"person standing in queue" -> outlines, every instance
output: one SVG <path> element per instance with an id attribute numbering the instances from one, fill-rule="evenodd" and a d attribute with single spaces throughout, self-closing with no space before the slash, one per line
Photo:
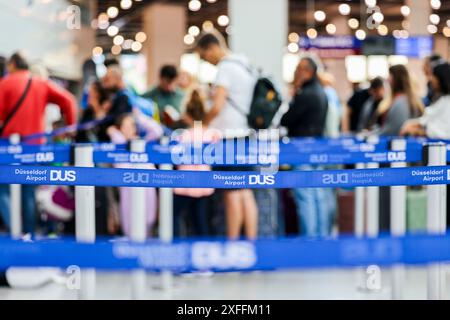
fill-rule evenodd
<path id="1" fill-rule="evenodd" d="M 126 93 L 127 88 L 123 76 L 123 72 L 121 68 L 118 64 L 112 64 L 108 66 L 107 71 L 105 75 L 102 80 L 102 86 L 108 93 L 112 97 L 111 106 L 106 114 L 107 120 L 101 124 L 101 132 L 106 132 L 109 127 L 113 126 L 119 117 L 124 114 L 132 112 L 133 107 L 129 97 Z M 109 136 L 106 141 L 99 141 L 102 142 L 109 142 Z M 104 137 L 108 137 L 105 134 Z"/>
<path id="2" fill-rule="evenodd" d="M 441 62 L 432 68 L 430 80 L 431 84 L 431 88 L 435 95 L 439 97 L 435 102 L 425 109 L 425 111 L 422 117 L 408 120 L 403 126 L 400 133 L 402 135 L 425 136 L 432 139 L 439 139 L 450 140 L 450 64 L 446 62 Z M 447 227 L 450 227 L 450 185 L 447 185 Z"/>
<path id="3" fill-rule="evenodd" d="M 229 51 L 223 38 L 217 33 L 205 33 L 199 37 L 196 47 L 201 59 L 217 66 L 218 73 L 213 86 L 213 93 L 212 106 L 203 119 L 203 125 L 219 130 L 224 138 L 232 140 L 243 138 L 249 133 L 249 127 L 246 116 L 249 112 L 256 80 L 250 71 L 250 66 L 246 57 L 234 54 Z M 258 209 L 253 191 L 248 189 L 224 190 L 224 196 L 226 220 L 226 234 L 229 239 L 236 239 L 240 237 L 243 228 L 245 236 L 249 239 L 256 239 L 258 232 Z M 214 171 L 253 171 L 252 167 L 228 167 L 215 167 Z"/>
<path id="4" fill-rule="evenodd" d="M 57 105 L 60 109 L 66 125 L 71 125 L 75 124 L 77 116 L 76 100 L 72 94 L 62 88 L 47 80 L 39 78 L 34 78 L 30 75 L 28 63 L 22 55 L 16 53 L 11 56 L 7 63 L 8 76 L 1 80 L 0 85 L 0 138 L 7 138 L 14 134 L 18 134 L 24 136 L 41 133 L 45 131 L 45 108 L 50 103 Z M 23 222 L 23 232 L 28 233 L 35 233 L 35 228 L 36 218 L 35 213 L 36 209 L 35 200 L 35 187 L 31 185 L 24 185 L 22 188 L 22 205 L 24 217 Z M 2 218 L 6 226 L 10 229 L 10 212 L 9 189 L 9 185 L 0 185 L 0 210 Z M 44 143 L 45 139 L 38 138 L 29 143 L 40 144 Z"/>
<path id="5" fill-rule="evenodd" d="M 429 56 L 424 58 L 423 63 L 423 72 L 427 80 L 427 93 L 423 100 L 424 105 L 427 107 L 431 105 L 439 99 L 439 92 L 436 92 L 433 88 L 432 80 L 433 78 L 433 68 L 438 65 L 446 62 L 439 54 L 434 53 Z"/>
<path id="6" fill-rule="evenodd" d="M 182 112 L 181 107 L 183 101 L 185 97 L 183 90 L 179 86 L 178 78 L 179 74 L 176 66 L 170 65 L 165 65 L 160 69 L 159 84 L 143 95 L 144 98 L 152 100 L 153 102 L 157 104 L 159 111 L 159 117 L 164 125 L 172 128 L 175 122 L 178 121 Z"/>
<path id="7" fill-rule="evenodd" d="M 288 135 L 291 137 L 322 137 L 324 133 L 325 129 L 328 106 L 328 100 L 325 92 L 317 76 L 318 67 L 315 61 L 311 57 L 306 57 L 301 59 L 295 73 L 296 80 L 299 86 L 286 114 L 283 115 L 280 124 L 288 129 Z M 327 236 L 331 233 L 332 223 L 332 218 L 327 203 L 327 194 L 325 190 L 320 188 L 303 188 L 294 190 L 297 207 L 301 234 L 310 237 Z M 316 170 L 318 167 L 310 165 L 302 165 L 295 168 L 298 170 Z"/>
<path id="8" fill-rule="evenodd" d="M 420 98 L 416 93 L 412 79 L 408 70 L 404 65 L 394 65 L 389 68 L 389 76 L 388 81 L 390 85 L 391 91 L 390 97 L 380 103 L 373 120 L 376 124 L 373 128 L 373 130 L 368 133 L 375 136 L 398 136 L 404 123 L 410 119 L 422 116 L 424 109 L 423 103 Z M 391 200 L 389 187 L 379 187 L 379 198 L 380 211 L 379 222 L 379 228 L 380 232 L 390 231 L 390 206 Z M 381 163 L 381 168 L 385 165 Z"/>

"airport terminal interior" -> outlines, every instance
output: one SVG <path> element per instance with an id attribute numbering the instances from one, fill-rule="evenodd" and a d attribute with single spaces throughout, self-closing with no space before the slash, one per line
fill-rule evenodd
<path id="1" fill-rule="evenodd" d="M 447 234 L 450 213 L 450 0 L 0 0 L 0 300 L 450 300 L 450 238 Z"/>

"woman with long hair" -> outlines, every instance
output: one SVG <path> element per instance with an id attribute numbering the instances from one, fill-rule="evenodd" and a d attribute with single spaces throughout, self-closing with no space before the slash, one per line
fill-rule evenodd
<path id="1" fill-rule="evenodd" d="M 387 100 L 381 102 L 374 119 L 370 122 L 379 124 L 378 128 L 371 133 L 379 136 L 399 136 L 402 127 L 407 120 L 421 116 L 424 110 L 424 107 L 419 96 L 415 94 L 414 87 L 409 73 L 407 69 L 404 65 L 394 65 L 389 68 L 389 80 L 391 95 Z M 386 187 L 380 187 L 380 197 L 379 201 L 380 209 L 379 225 L 380 231 L 388 231 L 390 227 L 390 188 Z"/>
<path id="2" fill-rule="evenodd" d="M 176 237 L 193 236 L 207 236 L 209 233 L 209 224 L 207 218 L 207 206 L 208 198 L 214 193 L 214 189 L 208 188 L 190 189 L 192 188 L 174 188 L 174 233 Z M 201 93 L 199 88 L 194 88 L 187 95 L 188 99 L 185 105 L 185 114 L 194 121 L 200 123 L 204 120 L 206 113 L 205 98 Z M 185 127 L 178 139 L 180 143 L 186 143 L 191 145 L 207 143 L 211 143 L 214 140 L 211 132 L 199 126 L 191 126 L 186 122 L 183 127 Z M 179 165 L 177 169 L 183 171 L 211 171 L 210 165 L 192 165 Z"/>
<path id="3" fill-rule="evenodd" d="M 410 120 L 405 123 L 401 131 L 402 135 L 426 136 L 430 138 L 441 139 L 450 139 L 450 63 L 442 63 L 433 67 L 430 79 L 431 87 L 433 91 L 439 98 L 431 105 L 426 109 L 424 115 L 420 118 Z"/>
<path id="4" fill-rule="evenodd" d="M 416 118 L 422 116 L 424 110 L 424 106 L 420 98 L 415 92 L 414 86 L 408 71 L 404 65 L 396 65 L 389 68 L 389 83 L 391 90 L 391 96 L 388 100 L 381 104 L 377 112 L 377 116 L 379 117 L 380 128 L 372 133 L 382 136 L 398 136 L 403 125 L 408 119 Z"/>
<path id="5" fill-rule="evenodd" d="M 394 65 L 389 68 L 389 82 L 391 90 L 391 96 L 389 100 L 384 103 L 382 103 L 377 113 L 380 118 L 381 125 L 379 129 L 375 130 L 374 134 L 388 136 L 395 136 L 399 135 L 401 128 L 408 119 L 420 117 L 424 111 L 424 106 L 419 96 L 414 91 L 414 86 L 407 68 L 403 65 Z"/>

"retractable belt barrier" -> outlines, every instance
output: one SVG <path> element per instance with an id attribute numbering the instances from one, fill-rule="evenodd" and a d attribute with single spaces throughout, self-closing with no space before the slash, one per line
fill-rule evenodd
<path id="1" fill-rule="evenodd" d="M 268 174 L 257 172 L 224 172 L 202 171 L 179 171 L 128 169 L 96 168 L 27 166 L 0 166 L 0 184 L 95 186 L 132 187 L 183 188 L 249 189 L 266 188 L 317 188 L 391 186 L 440 185 L 450 184 L 450 166 L 365 169 L 349 170 L 291 171 L 282 171 L 275 174 Z"/>
<path id="2" fill-rule="evenodd" d="M 65 268 L 75 265 L 81 268 L 94 268 L 102 270 L 120 270 L 143 269 L 156 272 L 166 270 L 177 272 L 210 271 L 222 272 L 233 271 L 275 270 L 295 268 L 338 268 L 373 265 L 386 266 L 402 264 L 411 265 L 450 261 L 450 235 L 416 235 L 403 237 L 357 238 L 347 238 L 314 240 L 305 238 L 260 240 L 254 242 L 240 241 L 229 242 L 204 240 L 164 243 L 158 241 L 139 243 L 120 241 L 101 241 L 91 244 L 76 243 L 72 240 L 48 240 L 33 242 L 26 242 L 0 238 L 0 270 L 13 266 L 18 267 L 58 267 Z"/>
<path id="3" fill-rule="evenodd" d="M 128 145 L 116 145 L 108 143 L 95 144 L 94 162 L 110 164 L 125 163 L 180 164 L 202 164 L 226 166 L 287 164 L 288 165 L 316 164 L 329 165 L 367 163 L 417 162 L 423 160 L 423 146 L 425 142 L 430 142 L 435 140 L 417 139 L 408 139 L 406 151 L 392 151 L 389 147 L 389 141 L 385 138 L 375 145 L 348 138 L 338 139 L 318 139 L 309 138 L 291 140 L 278 144 L 269 142 L 256 146 L 248 143 L 238 147 L 236 142 L 231 142 L 231 149 L 227 142 L 204 145 L 199 147 L 183 144 L 174 144 L 164 145 L 154 142 L 147 143 L 146 152 L 142 153 L 130 152 Z M 0 164 L 45 164 L 71 162 L 72 145 L 57 145 L 0 145 Z M 178 163 L 174 163 L 174 158 L 178 159 Z M 231 157 L 229 150 L 233 150 Z M 450 153 L 450 144 L 447 152 Z"/>

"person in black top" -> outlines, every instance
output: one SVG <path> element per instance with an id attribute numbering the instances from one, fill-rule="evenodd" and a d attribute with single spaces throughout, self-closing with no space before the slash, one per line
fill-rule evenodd
<path id="1" fill-rule="evenodd" d="M 113 115 L 108 120 L 86 130 L 78 130 L 75 140 L 79 143 L 95 143 L 110 142 L 110 138 L 106 131 L 113 124 L 118 113 L 113 113 L 112 110 L 111 91 L 106 90 L 99 81 L 92 83 L 89 89 L 88 102 L 88 106 L 84 113 L 79 123 L 83 124 L 102 119 L 109 115 Z M 114 221 L 113 214 L 117 201 L 114 193 L 115 189 L 107 187 L 95 187 L 96 210 L 96 234 L 100 236 L 109 236 L 111 232 L 108 227 L 110 221 Z M 116 100 L 115 110 L 122 110 L 126 108 L 126 104 L 121 100 Z M 74 221 L 70 223 L 66 224 L 65 231 L 69 234 L 75 230 Z"/>
<path id="2" fill-rule="evenodd" d="M 319 137 L 323 136 L 326 120 L 326 116 L 328 108 L 328 102 L 326 94 L 317 77 L 317 64 L 310 58 L 303 58 L 298 65 L 296 72 L 296 80 L 299 87 L 291 104 L 287 113 L 282 118 L 280 124 L 288 129 L 288 135 L 292 137 Z"/>
<path id="3" fill-rule="evenodd" d="M 425 106 L 429 106 L 435 102 L 439 99 L 439 94 L 434 91 L 431 84 L 432 79 L 433 75 L 433 68 L 438 65 L 439 65 L 446 62 L 445 61 L 439 54 L 434 53 L 424 59 L 423 67 L 423 71 L 427 79 L 427 93 L 425 97 L 423 99 Z"/>
<path id="4" fill-rule="evenodd" d="M 381 102 L 385 97 L 385 92 L 384 79 L 380 77 L 375 77 L 377 78 L 372 79 L 368 91 L 370 96 L 363 105 L 360 111 L 359 118 L 357 125 L 356 132 L 360 132 L 364 130 L 371 130 L 375 124 L 379 124 L 379 118 L 377 118 L 376 112 Z"/>
<path id="5" fill-rule="evenodd" d="M 105 118 L 111 107 L 111 101 L 110 96 L 99 81 L 94 81 L 89 88 L 88 105 L 81 118 L 79 123 L 83 124 L 97 120 L 101 120 Z M 78 130 L 75 140 L 80 143 L 86 143 L 105 142 L 109 141 L 109 137 L 107 133 L 107 128 L 103 123 L 87 130 Z"/>
<path id="6" fill-rule="evenodd" d="M 355 87 L 354 93 L 347 102 L 345 119 L 344 123 L 347 123 L 342 130 L 346 133 L 353 132 L 353 133 L 358 131 L 358 124 L 361 116 L 361 112 L 365 104 L 370 97 L 369 89 L 360 89 L 359 87 Z"/>
<path id="7" fill-rule="evenodd" d="M 125 83 L 123 79 L 123 74 L 122 70 L 119 65 L 112 65 L 108 66 L 107 72 L 102 80 L 102 84 L 105 89 L 112 95 L 112 102 L 111 107 L 106 115 L 109 119 L 101 126 L 107 128 L 115 124 L 118 118 L 122 115 L 126 113 L 131 113 L 133 108 L 129 98 L 126 92 L 126 87 Z M 109 136 L 107 139 L 108 143 L 110 141 Z"/>
<path id="8" fill-rule="evenodd" d="M 7 61 L 5 57 L 1 56 L 0 57 L 0 80 L 5 76 L 6 70 L 6 63 Z"/>
<path id="9" fill-rule="evenodd" d="M 288 112 L 282 118 L 281 125 L 287 127 L 289 136 L 294 137 L 306 137 L 308 136 L 319 137 L 323 136 L 326 122 L 326 116 L 328 108 L 328 102 L 327 97 L 317 77 L 317 64 L 310 58 L 303 58 L 298 65 L 296 72 L 296 80 L 295 84 L 298 88 L 294 98 L 290 105 Z M 293 190 L 297 207 L 297 214 L 299 218 L 299 229 L 302 235 L 310 237 L 325 236 L 329 236 L 331 232 L 333 219 L 332 212 L 332 204 L 327 190 L 319 188 L 309 188 L 307 189 L 297 189 Z M 318 169 L 318 166 L 306 165 L 302 165 L 295 168 L 297 170 L 311 170 Z"/>

